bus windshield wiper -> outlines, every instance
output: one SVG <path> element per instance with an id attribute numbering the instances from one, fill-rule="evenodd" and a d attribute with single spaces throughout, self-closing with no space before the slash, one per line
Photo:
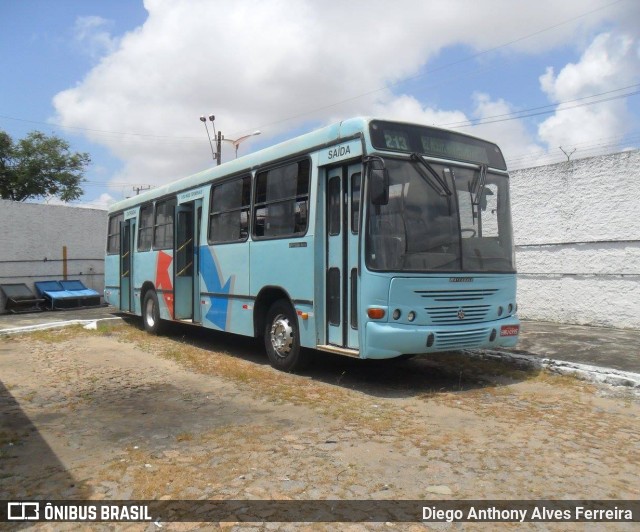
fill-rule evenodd
<path id="1" fill-rule="evenodd" d="M 415 152 L 410 155 L 410 160 L 420 163 L 429 173 L 425 173 L 418 168 L 417 169 L 421 176 L 432 186 L 437 189 L 434 185 L 434 180 L 439 186 L 438 192 L 443 196 L 451 196 L 452 193 L 447 184 L 445 179 L 441 178 L 438 174 L 428 162 L 426 162 L 422 156 Z"/>
<path id="2" fill-rule="evenodd" d="M 479 173 L 477 177 L 474 181 L 472 187 L 472 205 L 476 206 L 480 205 L 481 201 L 482 193 L 483 195 L 486 180 L 487 168 L 487 164 L 481 164 L 479 168 Z"/>

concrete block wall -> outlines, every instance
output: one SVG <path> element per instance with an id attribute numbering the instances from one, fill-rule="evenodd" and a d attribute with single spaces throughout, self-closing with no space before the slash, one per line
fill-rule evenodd
<path id="1" fill-rule="evenodd" d="M 640 149 L 551 165 L 525 169 L 511 172 L 511 192 L 518 275 L 518 300 L 520 317 L 526 319 L 627 328 L 640 328 Z"/>
<path id="2" fill-rule="evenodd" d="M 107 212 L 102 210 L 52 205 L 23 203 L 0 199 L 0 284 L 9 283 L 25 283 L 33 290 L 35 281 L 44 280 L 59 280 L 63 278 L 63 246 L 67 247 L 67 278 L 72 279 L 80 279 L 86 286 L 95 290 L 102 294 L 104 287 L 104 253 L 106 244 Z M 4 296 L 0 292 L 0 313 L 5 312 Z"/>

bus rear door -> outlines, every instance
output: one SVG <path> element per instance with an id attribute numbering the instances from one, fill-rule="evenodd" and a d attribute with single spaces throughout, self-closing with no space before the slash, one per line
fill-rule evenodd
<path id="1" fill-rule="evenodd" d="M 134 246 L 135 226 L 135 219 L 131 218 L 121 222 L 120 231 L 120 310 L 130 312 L 134 311 L 133 302 L 133 268 L 132 251 Z"/>
<path id="2" fill-rule="evenodd" d="M 175 312 L 174 319 L 185 320 L 192 320 L 195 324 L 201 321 L 200 313 L 199 260 L 199 247 L 200 223 L 202 208 L 202 200 L 198 200 L 187 203 L 176 205 L 175 246 L 175 275 L 174 284 Z"/>

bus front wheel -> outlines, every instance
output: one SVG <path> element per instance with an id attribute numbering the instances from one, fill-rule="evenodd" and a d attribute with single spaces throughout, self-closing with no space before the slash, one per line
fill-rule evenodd
<path id="1" fill-rule="evenodd" d="M 142 315 L 144 327 L 146 331 L 152 334 L 160 334 L 162 331 L 162 322 L 160 316 L 159 304 L 156 292 L 153 290 L 148 290 L 145 295 L 142 307 Z"/>
<path id="2" fill-rule="evenodd" d="M 277 369 L 288 372 L 302 369 L 308 364 L 308 353 L 301 351 L 297 317 L 290 304 L 284 300 L 278 300 L 270 307 L 266 318 L 264 340 L 267 353 L 272 366 Z"/>

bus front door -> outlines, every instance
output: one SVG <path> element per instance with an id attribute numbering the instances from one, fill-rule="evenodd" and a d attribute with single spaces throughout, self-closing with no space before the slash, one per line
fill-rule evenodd
<path id="1" fill-rule="evenodd" d="M 200 323 L 199 286 L 199 250 L 198 245 L 200 230 L 201 207 L 202 201 L 199 200 L 176 206 L 175 243 L 174 256 L 175 260 L 174 279 L 174 319 L 185 320 L 191 320 L 195 323 Z"/>
<path id="2" fill-rule="evenodd" d="M 361 164 L 351 164 L 328 170 L 326 188 L 327 192 L 326 215 L 327 250 L 326 289 L 325 307 L 326 311 L 327 342 L 335 346 L 352 349 L 359 349 L 358 338 L 358 252 L 360 211 Z"/>
<path id="3" fill-rule="evenodd" d="M 125 311 L 134 311 L 133 304 L 133 262 L 132 258 L 133 240 L 135 233 L 135 219 L 129 219 L 121 222 L 120 233 L 120 310 Z"/>

